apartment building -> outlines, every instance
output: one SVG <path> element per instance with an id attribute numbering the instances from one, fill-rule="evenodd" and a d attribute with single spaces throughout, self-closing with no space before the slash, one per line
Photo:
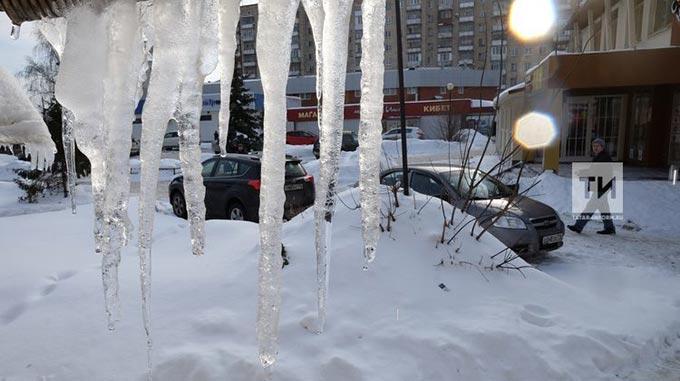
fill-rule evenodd
<path id="1" fill-rule="evenodd" d="M 526 82 L 502 94 L 496 103 L 499 114 L 499 142 L 510 142 L 513 127 L 517 117 L 530 110 L 538 110 L 552 115 L 558 127 L 560 137 L 549 147 L 534 154 L 543 157 L 544 168 L 557 169 L 560 162 L 589 160 L 591 141 L 595 138 L 604 138 L 608 150 L 614 159 L 629 165 L 661 168 L 680 165 L 680 63 L 680 22 L 671 13 L 671 0 L 581 0 L 569 21 L 573 28 L 572 43 L 574 53 L 552 54 L 527 73 Z"/>
<path id="2" fill-rule="evenodd" d="M 508 86 L 523 81 L 525 72 L 535 65 L 550 52 L 555 50 L 564 51 L 570 48 L 570 28 L 566 22 L 569 18 L 571 6 L 567 0 L 558 0 L 557 7 L 559 24 L 553 37 L 537 43 L 526 44 L 513 38 L 507 31 L 507 17 L 510 0 L 402 0 L 401 6 L 403 59 L 405 68 L 435 67 L 503 70 L 503 85 Z M 311 27 L 301 5 L 297 15 L 292 40 L 290 76 L 315 75 L 315 47 Z M 241 6 L 241 20 L 239 28 L 240 49 L 237 64 L 241 67 L 246 78 L 258 78 L 256 51 L 257 4 Z M 361 0 L 355 0 L 350 20 L 349 31 L 348 72 L 360 71 L 361 51 L 361 40 L 363 33 Z M 394 0 L 388 0 L 386 4 L 385 57 L 386 69 L 397 69 L 397 51 L 396 14 Z"/>

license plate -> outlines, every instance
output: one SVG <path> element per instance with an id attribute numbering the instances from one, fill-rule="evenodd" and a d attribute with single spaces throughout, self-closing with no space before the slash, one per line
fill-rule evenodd
<path id="1" fill-rule="evenodd" d="M 562 241 L 563 235 L 564 234 L 552 234 L 554 235 L 549 235 L 542 238 L 542 244 L 544 244 L 544 245 L 557 243 Z"/>
<path id="2" fill-rule="evenodd" d="M 290 184 L 284 186 L 284 191 L 289 191 L 302 190 L 304 185 L 302 184 Z"/>

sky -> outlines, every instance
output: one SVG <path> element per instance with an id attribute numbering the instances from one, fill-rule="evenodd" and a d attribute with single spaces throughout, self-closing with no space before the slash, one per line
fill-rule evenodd
<path id="1" fill-rule="evenodd" d="M 17 41 L 10 38 L 11 24 L 9 19 L 4 13 L 0 12 L 0 67 L 11 74 L 15 74 L 23 68 L 25 63 L 25 57 L 31 55 L 35 40 L 33 36 L 33 23 L 23 23 L 21 30 L 21 36 Z"/>

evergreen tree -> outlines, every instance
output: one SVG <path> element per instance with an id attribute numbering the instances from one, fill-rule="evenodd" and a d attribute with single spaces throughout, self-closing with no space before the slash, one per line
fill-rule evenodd
<path id="1" fill-rule="evenodd" d="M 231 152 L 246 153 L 250 151 L 254 151 L 261 150 L 262 144 L 262 121 L 258 111 L 254 109 L 254 97 L 248 93 L 244 85 L 242 73 L 235 67 L 231 88 L 229 133 L 227 139 L 227 151 Z"/>

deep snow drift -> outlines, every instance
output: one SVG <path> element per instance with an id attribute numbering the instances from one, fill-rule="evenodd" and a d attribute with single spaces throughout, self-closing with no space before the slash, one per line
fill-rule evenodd
<path id="1" fill-rule="evenodd" d="M 362 244 L 359 238 L 361 209 L 350 209 L 359 198 L 357 189 L 341 193 L 334 224 L 335 238 L 327 325 L 323 336 L 312 333 L 316 309 L 314 240 L 312 210 L 307 211 L 284 225 L 284 242 L 291 264 L 283 269 L 279 364 L 274 370 L 274 380 L 442 380 L 454 377 L 470 381 L 545 380 L 610 380 L 616 377 L 633 380 L 676 380 L 678 373 L 667 360 L 679 349 L 680 313 L 679 281 L 650 268 L 632 269 L 608 266 L 588 281 L 566 283 L 534 269 L 518 271 L 488 271 L 477 267 L 478 254 L 496 252 L 501 245 L 486 234 L 479 245 L 466 234 L 451 245 L 437 245 L 442 229 L 441 203 L 419 196 L 401 199 L 392 231 L 380 234 L 381 253 L 367 272 L 362 270 Z M 144 339 L 139 313 L 138 259 L 132 245 L 124 251 L 120 271 L 123 318 L 114 334 L 106 331 L 101 315 L 99 264 L 89 232 L 91 205 L 86 205 L 77 216 L 65 211 L 0 219 L 2 237 L 18 237 L 1 253 L 0 287 L 0 379 L 107 380 L 140 380 L 145 376 Z M 152 314 L 156 336 L 155 379 L 167 381 L 204 380 L 253 380 L 261 376 L 255 335 L 258 247 L 258 226 L 249 222 L 207 221 L 206 256 L 191 257 L 187 221 L 160 214 L 153 237 L 158 256 L 154 264 L 154 307 Z M 50 240 L 27 239 L 35 231 L 51 231 Z M 598 293 L 588 287 L 599 280 Z M 131 213 L 138 207 L 134 198 Z"/>

